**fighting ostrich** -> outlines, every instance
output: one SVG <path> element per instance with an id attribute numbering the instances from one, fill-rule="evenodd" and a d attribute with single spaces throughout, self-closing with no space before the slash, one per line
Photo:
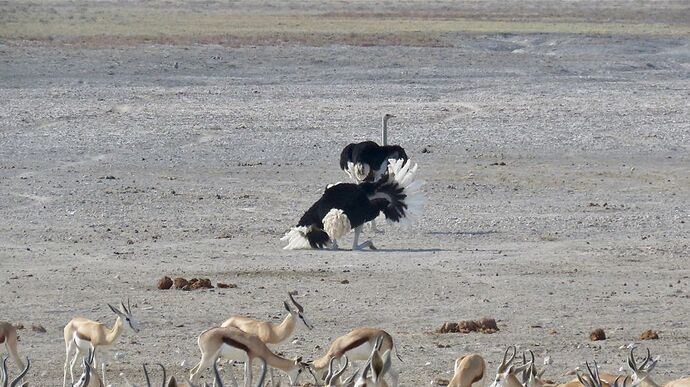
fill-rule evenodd
<path id="1" fill-rule="evenodd" d="M 341 153 L 340 160 L 340 167 L 355 183 L 368 182 L 379 180 L 387 171 L 388 159 L 400 159 L 407 161 L 408 157 L 404 149 L 398 145 L 387 145 L 387 124 L 389 119 L 396 116 L 387 113 L 383 117 L 382 126 L 382 146 L 372 141 L 366 141 L 358 143 L 352 143 L 346 146 Z"/>
<path id="2" fill-rule="evenodd" d="M 280 239 L 289 243 L 283 249 L 301 249 L 330 247 L 332 249 L 338 249 L 337 240 L 354 230 L 353 250 L 376 249 L 370 240 L 358 244 L 363 224 L 374 219 L 381 213 L 391 222 L 399 222 L 405 219 L 413 219 L 421 209 L 424 199 L 421 189 L 422 182 L 415 180 L 417 165 L 408 160 L 391 160 L 383 177 L 377 181 L 356 184 L 348 183 L 339 183 L 329 186 L 322 195 L 306 212 L 295 226 Z"/>
<path id="3" fill-rule="evenodd" d="M 382 123 L 382 146 L 372 141 L 366 141 L 358 143 L 352 143 L 346 146 L 341 153 L 340 160 L 340 168 L 357 184 L 367 181 L 378 181 L 387 171 L 389 159 L 397 160 L 400 159 L 407 161 L 408 157 L 404 149 L 398 145 L 388 145 L 387 140 L 387 132 L 388 120 L 395 117 L 394 115 L 387 113 L 383 116 Z M 375 220 L 371 220 L 370 224 L 372 232 L 379 232 L 376 226 Z"/>

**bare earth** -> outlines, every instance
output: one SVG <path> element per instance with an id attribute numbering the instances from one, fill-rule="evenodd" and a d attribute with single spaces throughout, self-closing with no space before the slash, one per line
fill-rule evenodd
<path id="1" fill-rule="evenodd" d="M 316 329 L 296 332 L 297 341 L 277 348 L 286 355 L 313 358 L 323 353 L 332 339 L 358 326 L 380 326 L 393 334 L 405 363 L 396 362 L 403 386 L 424 386 L 437 379 L 449 379 L 455 357 L 477 351 L 489 361 L 488 385 L 504 348 L 512 343 L 553 359 L 545 377 L 565 381 L 562 373 L 595 358 L 609 373 L 624 367 L 625 348 L 647 329 L 658 330 L 661 339 L 640 343 L 662 357 L 654 378 L 663 382 L 690 373 L 690 198 L 690 11 L 686 2 L 414 2 L 255 2 L 219 3 L 125 2 L 0 2 L 0 319 L 23 324 L 19 351 L 34 361 L 27 380 L 39 386 L 60 386 L 64 356 L 62 326 L 76 314 L 111 324 L 116 319 L 105 305 L 130 297 L 144 328 L 138 336 L 127 331 L 110 352 L 108 374 L 111 384 L 142 383 L 141 363 L 162 362 L 180 378 L 199 360 L 196 335 L 236 313 L 278 321 L 286 291 L 295 289 Z M 389 139 L 404 146 L 419 165 L 429 201 L 422 221 L 410 228 L 386 225 L 384 234 L 372 235 L 379 251 L 283 251 L 279 238 L 318 197 L 327 184 L 347 179 L 337 166 L 340 149 L 349 142 L 379 138 L 380 116 L 393 112 Z M 188 292 L 155 289 L 162 275 L 209 278 L 239 287 Z M 435 334 L 442 322 L 495 317 L 501 330 L 495 334 Z M 610 338 L 590 343 L 589 331 L 600 326 Z M 45 326 L 47 333 L 32 332 L 31 323 Z"/>

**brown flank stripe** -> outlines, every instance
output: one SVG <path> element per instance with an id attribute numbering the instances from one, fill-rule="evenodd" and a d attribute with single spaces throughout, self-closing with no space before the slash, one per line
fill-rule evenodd
<path id="1" fill-rule="evenodd" d="M 352 349 L 357 347 L 368 341 L 368 338 L 364 337 L 361 338 L 353 342 L 349 345 L 341 350 L 340 356 L 341 355 L 351 350 Z"/>
<path id="2" fill-rule="evenodd" d="M 82 340 L 91 341 L 90 337 L 77 331 L 77 337 Z"/>

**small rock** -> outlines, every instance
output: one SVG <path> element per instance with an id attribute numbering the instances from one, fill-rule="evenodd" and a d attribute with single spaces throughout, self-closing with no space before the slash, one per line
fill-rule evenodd
<path id="1" fill-rule="evenodd" d="M 158 280 L 157 287 L 158 289 L 165 290 L 170 289 L 173 285 L 173 281 L 170 277 L 166 276 L 165 276 Z"/>
<path id="2" fill-rule="evenodd" d="M 189 282 L 184 278 L 182 277 L 178 277 L 174 279 L 174 287 L 177 289 L 182 289 L 186 286 L 187 286 Z"/>
<path id="3" fill-rule="evenodd" d="M 593 330 L 590 334 L 590 339 L 591 341 L 595 341 L 606 340 L 606 336 L 604 330 L 600 328 L 598 328 Z"/>
<path id="4" fill-rule="evenodd" d="M 345 279 L 339 282 L 342 284 L 348 284 L 350 283 L 349 280 Z"/>
<path id="5" fill-rule="evenodd" d="M 437 331 L 437 333 L 455 333 L 459 332 L 459 324 L 454 322 L 445 322 Z"/>
<path id="6" fill-rule="evenodd" d="M 496 323 L 495 319 L 491 318 L 482 318 L 479 322 L 480 327 L 479 331 L 483 333 L 494 333 L 498 331 L 497 323 Z"/>
<path id="7" fill-rule="evenodd" d="M 229 283 L 231 284 L 222 283 L 218 282 L 217 285 L 218 288 L 237 288 L 237 285 L 235 284 Z"/>
<path id="8" fill-rule="evenodd" d="M 193 278 L 195 279 L 190 280 L 190 287 L 192 290 L 199 289 L 207 289 L 214 288 L 214 287 L 211 282 L 210 279 L 206 278 L 199 279 Z"/>
<path id="9" fill-rule="evenodd" d="M 16 323 L 18 324 L 14 324 L 14 326 L 16 330 L 21 330 L 25 329 L 25 326 L 22 324 L 20 323 Z"/>
<path id="10" fill-rule="evenodd" d="M 446 379 L 438 378 L 432 383 L 435 385 L 441 386 L 445 386 L 449 385 L 450 381 Z"/>
<path id="11" fill-rule="evenodd" d="M 640 337 L 641 340 L 654 340 L 659 339 L 658 333 L 657 332 L 650 329 L 643 332 Z"/>

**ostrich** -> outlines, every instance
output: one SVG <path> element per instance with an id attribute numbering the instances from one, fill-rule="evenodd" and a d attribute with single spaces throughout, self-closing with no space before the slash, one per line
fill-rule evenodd
<path id="1" fill-rule="evenodd" d="M 379 180 L 387 171 L 388 164 L 390 159 L 400 159 L 407 161 L 408 157 L 404 149 L 398 145 L 388 145 L 387 140 L 387 130 L 388 120 L 395 117 L 394 115 L 387 113 L 383 116 L 382 123 L 382 145 L 379 145 L 373 141 L 366 141 L 358 143 L 352 143 L 348 145 L 342 150 L 340 158 L 340 168 L 357 184 L 367 181 L 368 182 Z M 371 227 L 372 231 L 377 232 L 375 220 L 371 220 Z"/>
<path id="2" fill-rule="evenodd" d="M 358 143 L 352 143 L 346 146 L 341 153 L 340 160 L 340 168 L 356 183 L 376 181 L 381 178 L 387 171 L 388 159 L 402 159 L 406 162 L 408 158 L 404 148 L 398 145 L 387 145 L 387 124 L 389 119 L 396 116 L 387 113 L 383 116 L 382 125 L 382 146 L 372 141 L 366 141 Z"/>
<path id="3" fill-rule="evenodd" d="M 354 230 L 353 250 L 376 249 L 370 239 L 359 245 L 359 237 L 363 224 L 374 219 L 382 212 L 387 219 L 393 222 L 414 218 L 423 203 L 423 195 L 420 188 L 423 182 L 415 181 L 417 165 L 401 159 L 390 162 L 386 173 L 379 181 L 356 183 L 338 183 L 327 187 L 323 194 L 306 212 L 295 226 L 280 239 L 289 243 L 283 249 L 301 249 L 330 247 L 332 249 L 338 249 L 337 240 Z"/>

